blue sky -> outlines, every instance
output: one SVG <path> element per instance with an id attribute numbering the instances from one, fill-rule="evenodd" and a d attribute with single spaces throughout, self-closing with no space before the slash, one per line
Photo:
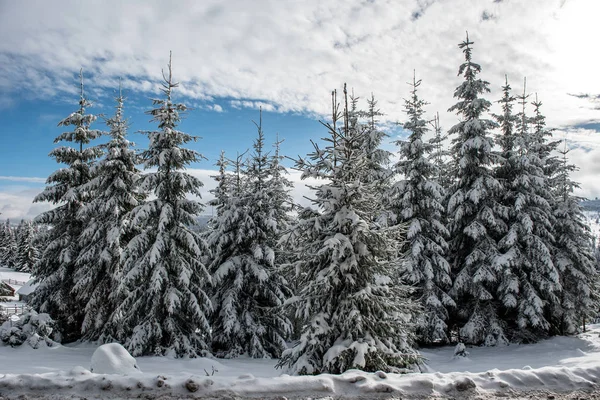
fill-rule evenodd
<path id="1" fill-rule="evenodd" d="M 125 109 L 131 123 L 130 138 L 143 148 L 147 142 L 135 131 L 153 128 L 144 112 L 151 107 L 150 97 L 158 96 L 162 71 L 172 50 L 174 78 L 182 84 L 176 91 L 179 100 L 192 107 L 180 129 L 204 138 L 191 146 L 210 159 L 191 167 L 190 172 L 199 176 L 210 190 L 209 175 L 222 148 L 230 155 L 250 147 L 257 131 L 251 121 L 258 119 L 258 105 L 264 106 L 263 122 L 268 141 L 273 142 L 277 132 L 284 140 L 283 153 L 293 156 L 310 151 L 309 139 L 317 139 L 325 132 L 316 119 L 329 115 L 331 89 L 340 89 L 345 81 L 363 99 L 374 93 L 385 116 L 382 121 L 389 125 L 404 118 L 402 104 L 414 71 L 423 81 L 420 95 L 430 103 L 425 109 L 430 117 L 439 110 L 443 128 L 448 129 L 458 121 L 456 115 L 445 111 L 455 102 L 452 95 L 461 78 L 456 74 L 463 57 L 457 46 L 464 38 L 466 29 L 474 42 L 474 60 L 482 65 L 482 77 L 491 83 L 488 100 L 499 100 L 505 73 L 516 92 L 521 92 L 523 79 L 527 76 L 527 91 L 539 94 L 550 127 L 556 128 L 555 138 L 567 138 L 572 160 L 581 168 L 574 177 L 583 184 L 579 194 L 590 197 L 600 196 L 600 137 L 600 112 L 598 108 L 600 54 L 591 50 L 600 34 L 596 19 L 600 11 L 598 0 L 333 0 L 326 2 L 315 0 L 277 2 L 269 0 L 183 0 L 166 5 L 158 0 L 84 2 L 69 0 L 23 2 L 0 0 L 0 211 L 5 218 L 30 218 L 49 205 L 31 204 L 32 197 L 44 187 L 42 181 L 58 167 L 47 155 L 54 146 L 53 139 L 59 134 L 58 121 L 77 109 L 79 69 L 83 67 L 87 97 L 97 105 L 88 111 L 111 115 L 115 91 L 121 79 L 127 97 Z M 308 192 L 299 184 L 294 196 L 300 198 Z M 95 127 L 105 129 L 101 119 Z M 290 177 L 299 183 L 298 174 Z"/>
<path id="2" fill-rule="evenodd" d="M 59 166 L 47 154 L 58 145 L 52 141 L 62 132 L 69 129 L 57 126 L 59 121 L 78 109 L 78 97 L 74 95 L 72 100 L 61 99 L 57 101 L 25 100 L 14 106 L 3 109 L 0 115 L 0 124 L 6 133 L 2 135 L 2 156 L 0 160 L 0 169 L 3 176 L 36 177 L 45 177 Z M 183 119 L 179 127 L 182 131 L 200 137 L 199 142 L 192 142 L 187 146 L 198 151 L 208 159 L 189 167 L 210 169 L 223 149 L 227 155 L 233 157 L 237 151 L 242 152 L 251 147 L 257 131 L 253 121 L 259 122 L 259 108 L 236 108 L 228 104 L 231 100 L 216 101 L 210 104 L 224 103 L 219 112 L 203 108 L 204 103 L 175 96 L 175 100 L 190 106 L 190 110 L 183 114 Z M 282 151 L 287 153 L 301 149 L 304 153 L 309 147 L 309 138 L 317 137 L 324 132 L 316 118 L 296 113 L 282 113 L 263 111 L 263 127 L 269 147 L 275 142 L 277 132 L 283 141 Z M 156 129 L 156 125 L 145 112 L 153 107 L 150 97 L 124 91 L 125 101 L 125 115 L 129 122 L 129 139 L 136 143 L 136 147 L 142 149 L 147 148 L 147 137 L 138 131 Z M 114 114 L 114 100 L 107 97 L 87 109 L 89 113 L 109 117 Z M 103 118 L 100 116 L 91 128 L 107 131 Z M 78 86 L 78 77 L 73 75 L 73 85 Z"/>

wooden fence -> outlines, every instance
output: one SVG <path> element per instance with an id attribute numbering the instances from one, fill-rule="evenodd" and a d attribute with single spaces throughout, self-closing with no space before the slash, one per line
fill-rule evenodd
<path id="1" fill-rule="evenodd" d="M 26 305 L 4 305 L 0 303 L 0 314 L 7 316 L 14 315 L 20 315 L 30 310 L 32 308 Z"/>
<path id="2" fill-rule="evenodd" d="M 24 286 L 26 283 L 25 281 L 21 281 L 13 279 L 2 279 L 2 283 L 3 282 L 14 285 Z"/>

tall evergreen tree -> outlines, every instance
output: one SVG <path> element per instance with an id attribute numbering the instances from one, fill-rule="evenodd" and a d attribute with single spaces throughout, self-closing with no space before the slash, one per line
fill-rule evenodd
<path id="1" fill-rule="evenodd" d="M 117 306 L 123 299 L 123 294 L 117 290 L 123 277 L 121 254 L 136 227 L 129 226 L 125 216 L 142 201 L 143 197 L 136 188 L 136 182 L 139 177 L 139 172 L 136 167 L 138 160 L 131 143 L 126 139 L 127 131 L 127 121 L 123 116 L 123 96 L 119 88 L 115 115 L 105 121 L 110 130 L 110 142 L 101 146 L 105 151 L 105 157 L 96 164 L 92 171 L 93 178 L 81 188 L 95 195 L 93 199 L 79 210 L 79 217 L 88 223 L 79 238 L 82 248 L 76 261 L 77 267 L 73 292 L 81 304 L 85 305 L 85 314 L 81 329 L 83 338 L 90 340 L 100 340 L 104 342 L 111 342 L 119 339 L 120 324 L 110 323 L 110 319 Z"/>
<path id="2" fill-rule="evenodd" d="M 91 179 L 91 168 L 93 163 L 101 154 L 101 150 L 94 146 L 88 146 L 90 142 L 101 135 L 101 131 L 90 129 L 97 116 L 85 112 L 91 104 L 85 97 L 83 83 L 83 75 L 80 71 L 81 90 L 78 110 L 70 115 L 59 123 L 60 127 L 72 127 L 72 131 L 64 132 L 55 139 L 55 143 L 65 142 L 72 143 L 74 147 L 65 146 L 57 147 L 49 154 L 59 163 L 67 165 L 48 176 L 46 189 L 34 198 L 34 202 L 46 201 L 56 205 L 54 209 L 45 212 L 36 217 L 35 222 L 49 225 L 42 238 L 46 245 L 32 271 L 39 285 L 32 298 L 31 305 L 40 312 L 48 313 L 59 325 L 65 341 L 71 341 L 80 338 L 85 306 L 72 293 L 77 269 L 76 260 L 81 250 L 79 239 L 87 221 L 82 220 L 79 212 L 83 206 L 91 201 L 92 193 L 81 188 Z"/>
<path id="3" fill-rule="evenodd" d="M 121 317 L 113 322 L 122 324 L 126 348 L 135 356 L 147 354 L 185 356 L 194 357 L 208 347 L 207 338 L 210 334 L 208 316 L 212 308 L 210 300 L 203 288 L 211 281 L 207 270 L 201 261 L 206 251 L 206 245 L 190 227 L 203 207 L 198 201 L 186 198 L 190 195 L 200 196 L 201 181 L 183 171 L 189 164 L 202 158 L 201 154 L 182 146 L 197 138 L 176 129 L 187 106 L 172 101 L 172 92 L 179 85 L 172 80 L 171 60 L 162 87 L 164 98 L 152 100 L 156 108 L 147 112 L 158 125 L 158 130 L 145 132 L 149 138 L 149 148 L 142 153 L 145 169 L 156 168 L 156 172 L 147 172 L 140 178 L 140 189 L 156 197 L 134 208 L 127 218 L 139 231 L 128 244 L 124 252 L 124 281 L 126 298 L 115 311 Z"/>
<path id="4" fill-rule="evenodd" d="M 391 187 L 390 203 L 401 224 L 408 226 L 407 239 L 402 248 L 404 259 L 403 277 L 409 283 L 417 287 L 417 294 L 425 312 L 418 317 L 417 333 L 418 340 L 424 343 L 448 342 L 448 309 L 456 305 L 447 292 L 451 287 L 450 266 L 446 258 L 448 232 L 442 220 L 443 208 L 444 190 L 435 178 L 436 168 L 428 157 L 433 149 L 432 145 L 424 141 L 424 137 L 428 131 L 428 122 L 423 118 L 425 101 L 419 98 L 417 92 L 422 80 L 413 79 L 411 96 L 405 103 L 405 111 L 409 119 L 402 127 L 410 132 L 407 140 L 396 142 L 400 146 L 399 155 L 400 160 L 395 167 L 395 172 L 402 178 Z"/>
<path id="5" fill-rule="evenodd" d="M 214 195 L 214 199 L 209 202 L 209 205 L 213 207 L 213 214 L 216 210 L 216 218 L 211 219 L 210 223 L 217 222 L 219 218 L 223 213 L 223 209 L 226 205 L 231 194 L 230 179 L 227 169 L 229 162 L 225 156 L 225 152 L 221 150 L 220 156 L 216 164 L 219 169 L 219 175 L 211 176 L 217 183 L 216 188 L 209 191 Z"/>
<path id="6" fill-rule="evenodd" d="M 496 238 L 506 230 L 502 217 L 506 214 L 506 209 L 497 201 L 502 187 L 496 178 L 492 175 L 491 166 L 498 161 L 497 155 L 492 151 L 493 141 L 489 131 L 497 125 L 492 120 L 484 119 L 484 115 L 489 109 L 491 103 L 480 95 L 489 92 L 489 83 L 478 78 L 481 67 L 472 60 L 472 43 L 467 36 L 466 40 L 459 45 L 465 55 L 465 61 L 459 68 L 458 74 L 464 76 L 464 82 L 455 89 L 454 97 L 458 99 L 457 103 L 448 110 L 457 113 L 461 120 L 449 130 L 449 134 L 457 134 L 453 141 L 452 152 L 458 168 L 458 179 L 451 189 L 448 204 L 448 214 L 451 239 L 450 244 L 451 264 L 454 276 L 452 293 L 457 305 L 456 322 L 458 326 L 461 340 L 467 343 L 481 343 L 504 335 L 497 312 L 494 296 L 495 289 L 498 282 L 498 276 L 492 265 L 498 253 Z"/>
<path id="7" fill-rule="evenodd" d="M 364 150 L 364 131 L 351 129 L 347 119 L 348 111 L 345 107 L 343 128 L 335 129 L 334 124 L 325 124 L 330 135 L 323 140 L 328 144 L 323 150 L 316 144 L 308 159 L 298 159 L 295 167 L 302 171 L 302 176 L 323 179 L 328 181 L 316 187 L 316 197 L 313 202 L 317 209 L 304 211 L 298 225 L 290 235 L 290 242 L 295 245 L 295 263 L 300 289 L 293 304 L 298 318 L 306 321 L 299 342 L 284 353 L 278 365 L 298 374 L 338 373 L 356 367 L 368 371 L 391 371 L 414 364 L 419 357 L 411 350 L 412 328 L 403 317 L 411 318 L 417 307 L 409 298 L 409 289 L 397 282 L 399 260 L 395 238 L 390 238 L 390 232 L 379 229 L 372 223 L 374 212 L 373 206 L 377 201 L 373 188 L 374 183 L 367 181 L 369 160 Z"/>
<path id="8" fill-rule="evenodd" d="M 39 258 L 39 250 L 36 243 L 37 230 L 31 221 L 22 220 L 17 230 L 16 244 L 15 267 L 16 270 L 22 272 L 30 272 Z"/>
<path id="9" fill-rule="evenodd" d="M 502 185 L 506 191 L 514 178 L 514 171 L 515 167 L 511 164 L 515 161 L 514 154 L 516 151 L 515 139 L 517 124 L 522 120 L 525 125 L 526 117 L 524 114 L 522 119 L 513 113 L 514 104 L 517 98 L 511 92 L 511 87 L 508 82 L 507 76 L 505 76 L 505 84 L 502 88 L 503 92 L 503 98 L 497 102 L 501 105 L 502 113 L 492 115 L 498 124 L 501 133 L 496 137 L 496 142 L 500 148 L 500 153 L 501 157 L 498 166 L 494 169 L 495 176 Z M 505 192 L 503 201 L 506 206 L 511 202 L 506 200 L 510 195 Z M 521 131 L 527 131 L 524 125 Z"/>
<path id="10" fill-rule="evenodd" d="M 533 340 L 548 333 L 550 324 L 545 317 L 545 304 L 556 302 L 556 296 L 560 289 L 557 272 L 552 259 L 551 247 L 554 240 L 552 229 L 554 222 L 551 206 L 548 201 L 551 195 L 544 175 L 543 164 L 531 143 L 528 120 L 525 108 L 527 97 L 525 91 L 521 98 L 522 110 L 518 116 L 512 115 L 512 103 L 515 99 L 510 94 L 510 87 L 507 83 L 504 87 L 504 96 L 502 100 L 503 112 L 502 116 L 496 116 L 502 129 L 500 140 L 503 155 L 497 174 L 504 184 L 503 204 L 510 210 L 505 220 L 508 227 L 506 234 L 499 240 L 499 248 L 502 253 L 494 263 L 499 280 L 498 297 L 503 308 L 504 319 L 510 329 L 510 339 L 523 340 Z M 516 123 L 517 130 L 513 131 Z"/>
<path id="11" fill-rule="evenodd" d="M 268 188 L 272 198 L 272 205 L 274 207 L 274 213 L 280 233 L 288 230 L 293 222 L 293 218 L 290 214 L 296 209 L 293 199 L 290 193 L 294 185 L 287 177 L 288 171 L 281 161 L 285 158 L 281 153 L 280 147 L 284 140 L 280 140 L 277 134 L 277 139 L 273 146 L 275 151 L 269 162 L 269 170 L 268 174 L 269 178 Z"/>
<path id="12" fill-rule="evenodd" d="M 428 159 L 435 169 L 433 176 L 445 191 L 445 196 L 442 202 L 445 210 L 447 207 L 446 201 L 447 199 L 447 193 L 453 182 L 453 178 L 455 175 L 455 167 L 449 151 L 444 147 L 444 143 L 447 139 L 447 135 L 443 134 L 439 118 L 439 113 L 437 113 L 433 121 L 434 135 L 430 138 L 428 142 L 432 149 L 428 155 Z M 442 217 L 445 221 L 445 211 L 442 215 Z"/>
<path id="13" fill-rule="evenodd" d="M 280 231 L 278 210 L 283 206 L 274 202 L 281 200 L 273 191 L 270 163 L 268 154 L 264 152 L 264 137 L 262 123 L 258 123 L 258 136 L 254 144 L 254 151 L 247 163 L 243 188 L 229 198 L 223 206 L 217 223 L 208 240 L 210 248 L 214 250 L 214 257 L 210 265 L 214 286 L 213 302 L 215 309 L 212 319 L 213 351 L 217 356 L 229 358 L 244 354 L 256 358 L 279 357 L 286 346 L 285 341 L 291 332 L 291 324 L 281 308 L 284 302 L 291 294 L 276 263 L 275 253 Z"/>
<path id="14" fill-rule="evenodd" d="M 559 189 L 560 185 L 556 177 L 561 166 L 562 160 L 555 155 L 561 141 L 552 139 L 552 135 L 553 129 L 547 129 L 545 118 L 541 110 L 542 104 L 536 93 L 535 99 L 532 103 L 534 110 L 533 116 L 529 120 L 533 128 L 530 141 L 530 151 L 535 151 L 538 157 L 543 164 L 544 174 L 548 180 L 548 184 L 552 192 L 553 197 L 560 197 L 561 194 Z"/>
<path id="15" fill-rule="evenodd" d="M 10 268 L 14 268 L 15 264 L 17 246 L 16 242 L 15 231 L 11 224 L 8 218 L 0 227 L 0 263 Z"/>
<path id="16" fill-rule="evenodd" d="M 560 282 L 562 286 L 562 292 L 560 296 L 560 306 L 553 316 L 557 325 L 556 333 L 565 334 L 572 334 L 578 332 L 581 326 L 597 315 L 598 305 L 598 271 L 595 265 L 592 249 L 592 236 L 584 214 L 580 204 L 581 198 L 574 196 L 573 191 L 580 186 L 571 180 L 570 174 L 578 168 L 568 162 L 566 146 L 561 152 L 562 157 L 556 171 L 557 185 L 557 197 L 554 211 L 556 235 L 556 244 L 555 263 L 560 275 Z"/>
<path id="17" fill-rule="evenodd" d="M 270 178 L 268 186 L 272 202 L 273 214 L 278 226 L 277 239 L 275 250 L 275 265 L 278 272 L 283 275 L 292 294 L 297 293 L 298 289 L 298 283 L 295 277 L 295 272 L 293 266 L 293 251 L 285 240 L 282 240 L 283 236 L 293 228 L 296 218 L 293 214 L 299 210 L 299 206 L 296 205 L 290 193 L 294 185 L 287 177 L 288 173 L 286 168 L 282 163 L 284 156 L 281 154 L 280 147 L 283 142 L 278 135 L 275 144 L 274 142 L 275 152 L 271 158 L 269 166 L 270 172 L 269 171 Z M 302 321 L 295 316 L 292 309 L 288 308 L 285 310 L 293 326 L 291 335 L 291 339 L 297 339 L 300 334 Z"/>

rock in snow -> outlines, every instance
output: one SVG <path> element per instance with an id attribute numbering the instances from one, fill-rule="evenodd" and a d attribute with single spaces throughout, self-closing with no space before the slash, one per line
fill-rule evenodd
<path id="1" fill-rule="evenodd" d="M 101 374 L 119 374 L 123 375 L 140 374 L 141 372 L 138 367 L 135 358 L 131 356 L 129 352 L 120 344 L 115 343 L 101 345 L 93 354 L 91 360 L 91 372 Z"/>

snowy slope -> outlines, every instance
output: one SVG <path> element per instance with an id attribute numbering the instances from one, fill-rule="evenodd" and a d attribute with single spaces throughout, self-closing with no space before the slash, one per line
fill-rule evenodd
<path id="1" fill-rule="evenodd" d="M 92 345 L 63 346 L 34 350 L 26 346 L 18 348 L 0 347 L 0 396 L 41 396 L 51 393 L 59 397 L 72 396 L 84 396 L 88 398 L 126 398 L 146 395 L 185 396 L 193 393 L 195 397 L 228 398 L 236 396 L 262 398 L 321 398 L 331 396 L 349 398 L 381 398 L 385 397 L 420 398 L 431 396 L 462 397 L 468 395 L 499 395 L 541 390 L 561 392 L 579 389 L 596 389 L 600 380 L 600 324 L 589 332 L 578 337 L 558 337 L 531 345 L 515 345 L 493 348 L 469 348 L 470 355 L 465 359 L 452 359 L 453 349 L 448 347 L 423 352 L 428 361 L 429 372 L 404 375 L 350 371 L 340 375 L 325 375 L 304 377 L 288 376 L 273 368 L 275 360 L 245 359 L 219 360 L 202 358 L 184 360 L 165 357 L 138 357 L 137 364 L 142 373 L 128 376 L 95 374 L 90 372 L 91 357 L 96 348 Z"/>

